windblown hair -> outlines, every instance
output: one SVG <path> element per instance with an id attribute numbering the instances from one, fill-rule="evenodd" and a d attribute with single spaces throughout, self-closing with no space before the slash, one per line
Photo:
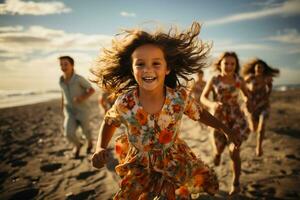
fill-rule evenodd
<path id="1" fill-rule="evenodd" d="M 221 68 L 220 68 L 222 60 L 226 57 L 229 56 L 227 57 L 231 57 L 235 58 L 236 62 L 235 74 L 236 72 L 237 76 L 239 74 L 240 66 L 238 57 L 236 53 L 235 52 L 231 52 L 227 51 L 228 52 L 223 52 L 215 62 L 213 66 L 215 70 L 221 72 Z"/>
<path id="2" fill-rule="evenodd" d="M 242 75 L 244 78 L 250 75 L 254 75 L 255 73 L 255 67 L 257 64 L 261 64 L 263 66 L 264 70 L 263 72 L 264 76 L 268 76 L 273 77 L 278 76 L 280 72 L 279 70 L 271 67 L 265 62 L 262 60 L 258 58 L 254 58 L 247 63 L 243 65 L 242 71 Z"/>
<path id="3" fill-rule="evenodd" d="M 96 76 L 96 80 L 91 80 L 99 85 L 98 86 L 115 94 L 119 94 L 127 91 L 138 85 L 134 78 L 132 71 L 132 54 L 136 48 L 146 44 L 152 44 L 157 46 L 162 49 L 167 65 L 171 72 L 166 76 L 165 85 L 169 87 L 174 88 L 181 84 L 178 78 L 181 78 L 186 81 L 191 80 L 190 75 L 196 73 L 206 66 L 207 59 L 210 48 L 210 45 L 199 40 L 197 36 L 199 35 L 201 27 L 198 23 L 194 22 L 189 29 L 180 33 L 176 28 L 170 28 L 167 34 L 157 29 L 153 34 L 139 29 L 126 30 L 119 34 L 119 36 L 123 36 L 120 40 L 116 37 L 112 42 L 112 47 L 109 49 L 104 49 L 96 64 L 90 71 Z"/>

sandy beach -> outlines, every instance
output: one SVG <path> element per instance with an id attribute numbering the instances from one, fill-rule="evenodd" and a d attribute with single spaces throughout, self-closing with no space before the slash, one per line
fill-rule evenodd
<path id="1" fill-rule="evenodd" d="M 86 145 L 82 148 L 79 159 L 71 159 L 72 146 L 67 142 L 62 133 L 62 127 L 63 117 L 61 112 L 59 99 L 31 105 L 0 109 L 0 154 L 1 158 L 0 177 L 0 199 L 98 199 L 103 200 L 112 199 L 113 194 L 118 190 L 118 177 L 113 170 L 117 162 L 114 154 L 113 141 L 110 145 L 111 153 L 108 165 L 100 170 L 93 168 L 90 163 L 90 155 L 86 155 Z M 281 92 L 277 91 L 272 94 L 271 103 L 271 112 L 266 129 L 266 137 L 264 143 L 264 155 L 260 157 L 255 157 L 255 135 L 251 134 L 247 141 L 242 146 L 241 156 L 242 160 L 241 192 L 237 199 L 300 199 L 300 96 L 300 89 Z M 182 126 L 181 137 L 186 141 L 196 154 L 211 166 L 213 157 L 209 131 L 200 127 L 197 123 L 185 117 Z M 231 177 L 230 163 L 227 149 L 223 154 L 221 165 L 215 168 L 220 181 L 220 192 L 214 197 L 210 197 L 204 194 L 197 199 L 228 199 L 227 192 L 229 188 Z M 99 127 L 104 115 L 99 111 L 95 94 L 91 104 L 93 110 L 92 123 L 94 142 L 96 143 Z"/>

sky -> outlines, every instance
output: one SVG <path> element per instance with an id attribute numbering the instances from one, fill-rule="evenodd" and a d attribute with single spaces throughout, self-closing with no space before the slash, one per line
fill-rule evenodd
<path id="1" fill-rule="evenodd" d="M 181 30 L 189 27 L 194 20 L 202 24 L 201 32 L 199 38 L 212 44 L 211 54 L 212 58 L 216 57 L 224 51 L 234 51 L 238 54 L 241 64 L 252 58 L 257 57 L 265 61 L 273 67 L 279 68 L 281 72 L 280 77 L 275 78 L 274 84 L 300 84 L 300 0 L 228 0 L 224 1 L 216 0 L 90 0 L 60 0 L 52 1 L 48 0 L 38 1 L 7 0 L 0 2 L 0 90 L 46 90 L 59 88 L 58 80 L 61 73 L 57 57 L 64 55 L 71 55 L 75 60 L 75 66 L 76 72 L 88 77 L 90 69 L 101 52 L 101 48 L 110 46 L 112 38 L 124 28 L 144 27 L 149 29 L 162 26 L 167 29 L 171 26 L 178 26 Z"/>

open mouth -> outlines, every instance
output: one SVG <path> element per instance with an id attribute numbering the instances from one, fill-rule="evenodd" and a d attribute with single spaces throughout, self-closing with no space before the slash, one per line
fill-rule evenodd
<path id="1" fill-rule="evenodd" d="M 146 77 L 142 77 L 142 80 L 148 83 L 150 83 L 154 81 L 155 79 L 156 81 L 156 77 L 154 77 L 150 76 L 152 77 L 148 76 Z"/>

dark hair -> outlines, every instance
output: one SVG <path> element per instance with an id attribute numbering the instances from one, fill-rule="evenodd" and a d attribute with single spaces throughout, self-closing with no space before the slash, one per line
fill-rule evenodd
<path id="1" fill-rule="evenodd" d="M 162 49 L 167 63 L 167 67 L 170 69 L 170 73 L 166 76 L 165 83 L 168 87 L 174 88 L 180 85 L 179 77 L 186 81 L 191 80 L 188 76 L 197 72 L 206 66 L 206 60 L 210 49 L 210 45 L 199 40 L 197 36 L 199 35 L 201 26 L 198 23 L 194 22 L 190 28 L 182 33 L 178 32 L 176 28 L 170 28 L 167 33 L 157 30 L 153 34 L 139 29 L 126 30 L 117 36 L 124 36 L 120 39 L 115 38 L 112 42 L 112 47 L 109 49 L 103 49 L 103 53 L 98 60 L 97 64 L 90 71 L 97 77 L 92 81 L 97 83 L 98 86 L 115 93 L 116 94 L 129 90 L 133 87 L 137 87 L 137 84 L 132 73 L 132 54 L 137 47 L 147 44 L 152 44 Z"/>
<path id="2" fill-rule="evenodd" d="M 68 56 L 61 56 L 57 59 L 61 60 L 64 59 L 68 60 L 71 65 L 74 66 L 74 59 L 72 57 Z"/>
<path id="3" fill-rule="evenodd" d="M 255 73 L 255 67 L 257 64 L 261 64 L 263 67 L 264 68 L 263 73 L 264 76 L 269 76 L 274 77 L 279 75 L 280 71 L 277 69 L 270 67 L 267 63 L 262 60 L 258 58 L 255 58 L 251 60 L 243 65 L 242 72 L 242 76 L 245 77 L 249 75 L 254 75 Z"/>
<path id="4" fill-rule="evenodd" d="M 221 71 L 220 67 L 222 60 L 226 57 L 231 57 L 235 58 L 236 62 L 235 73 L 238 74 L 239 74 L 240 66 L 238 57 L 236 53 L 235 52 L 231 52 L 227 51 L 228 52 L 223 52 L 216 61 L 213 66 L 215 69 L 216 70 Z"/>

